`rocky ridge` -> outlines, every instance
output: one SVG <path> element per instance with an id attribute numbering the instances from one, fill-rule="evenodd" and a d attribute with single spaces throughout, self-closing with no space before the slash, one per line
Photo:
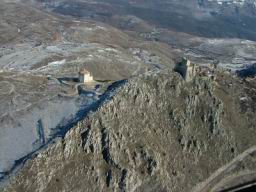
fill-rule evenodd
<path id="1" fill-rule="evenodd" d="M 245 94 L 244 89 L 251 85 L 222 73 L 217 74 L 217 80 L 213 81 L 205 77 L 197 77 L 192 81 L 187 83 L 176 73 L 169 71 L 159 71 L 151 72 L 133 78 L 117 91 L 116 95 L 109 101 L 70 130 L 63 139 L 59 139 L 45 151 L 36 154 L 34 158 L 28 161 L 17 175 L 11 179 L 10 183 L 3 191 L 90 191 L 191 191 L 191 188 L 205 180 L 220 167 L 226 164 L 249 147 L 255 145 L 255 128 L 254 103 L 245 110 L 241 106 L 254 99 L 255 92 L 251 90 L 248 101 L 240 100 L 241 94 Z M 255 154 L 252 154 L 245 164 L 241 161 L 240 170 L 255 170 Z"/>

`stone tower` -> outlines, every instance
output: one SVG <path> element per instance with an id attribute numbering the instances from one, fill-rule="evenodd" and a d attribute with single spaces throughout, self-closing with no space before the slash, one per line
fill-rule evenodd
<path id="1" fill-rule="evenodd" d="M 183 57 L 181 62 L 177 63 L 174 69 L 174 71 L 175 71 L 181 74 L 181 75 L 184 79 L 186 82 L 187 80 L 187 82 L 192 80 L 195 75 L 196 71 L 195 70 L 195 65 L 190 62 L 187 58 Z"/>
<path id="2" fill-rule="evenodd" d="M 90 72 L 85 69 L 84 69 L 80 71 L 79 74 L 79 80 L 81 83 L 85 83 L 92 82 L 93 81 L 93 77 Z"/>

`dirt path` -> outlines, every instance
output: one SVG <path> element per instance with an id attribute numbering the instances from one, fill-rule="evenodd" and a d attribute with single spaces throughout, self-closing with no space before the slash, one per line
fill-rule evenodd
<path id="1" fill-rule="evenodd" d="M 11 83 L 7 81 L 4 81 L 0 82 L 2 84 L 0 87 L 1 93 L 0 91 L 0 95 L 11 95 L 15 90 L 15 86 Z M 1 88 L 2 87 L 4 89 L 9 90 L 5 92 L 1 92 L 5 90 L 1 90 Z"/>
<path id="2" fill-rule="evenodd" d="M 195 192 L 209 192 L 214 186 L 220 182 L 220 180 L 224 179 L 225 175 L 233 170 L 239 162 L 243 161 L 246 157 L 255 152 L 256 152 L 256 146 L 252 146 L 252 147 L 248 149 L 239 155 L 235 158 L 229 163 L 225 165 L 219 169 L 208 178 L 207 180 L 200 184 L 195 187 L 192 191 Z"/>

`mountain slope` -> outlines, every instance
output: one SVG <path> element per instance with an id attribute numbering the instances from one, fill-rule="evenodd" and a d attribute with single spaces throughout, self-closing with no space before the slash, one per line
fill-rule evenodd
<path id="1" fill-rule="evenodd" d="M 191 188 L 208 178 L 213 172 L 230 161 L 246 149 L 256 144 L 255 118 L 255 89 L 254 82 L 244 82 L 223 73 L 217 73 L 217 80 L 213 81 L 205 77 L 197 77 L 191 82 L 185 83 L 178 74 L 168 71 L 152 72 L 133 78 L 120 88 L 112 100 L 106 103 L 68 132 L 64 139 L 60 139 L 45 151 L 35 155 L 34 159 L 29 160 L 18 174 L 12 180 L 4 191 L 34 191 L 141 191 L 191 191 Z M 255 170 L 255 154 L 253 154 L 247 159 L 231 169 L 237 171 Z"/>

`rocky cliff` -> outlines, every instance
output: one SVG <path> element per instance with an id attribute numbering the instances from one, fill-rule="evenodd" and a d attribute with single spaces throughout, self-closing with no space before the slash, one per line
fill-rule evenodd
<path id="1" fill-rule="evenodd" d="M 35 155 L 35 157 L 27 162 L 22 169 L 11 181 L 4 191 L 30 192 L 43 191 L 148 191 L 190 191 L 195 186 L 206 179 L 219 168 L 229 162 L 242 152 L 256 143 L 255 115 L 255 94 L 254 83 L 245 82 L 222 73 L 217 73 L 216 82 L 205 77 L 197 77 L 192 81 L 187 83 L 176 73 L 168 71 L 160 71 L 141 75 L 130 80 L 118 90 L 112 100 L 106 103 L 70 130 L 63 139 L 59 139 L 46 150 Z M 245 163 L 241 162 L 238 169 L 245 170 L 255 170 L 255 153 Z"/>

